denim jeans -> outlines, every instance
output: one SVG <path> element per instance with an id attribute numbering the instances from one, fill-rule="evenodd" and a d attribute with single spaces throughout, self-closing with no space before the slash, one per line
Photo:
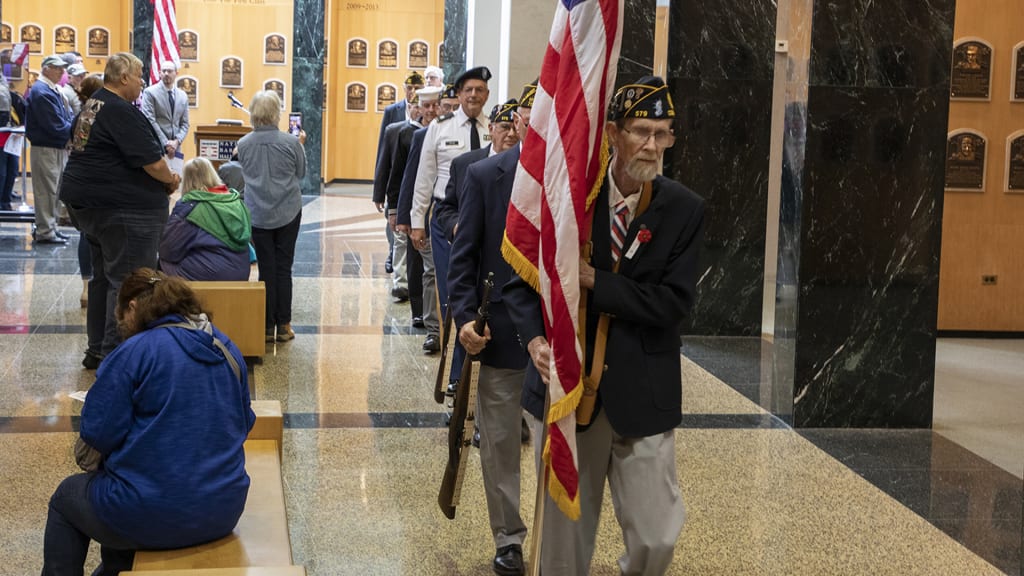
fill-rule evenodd
<path id="1" fill-rule="evenodd" d="M 92 575 L 97 576 L 116 576 L 119 572 L 131 570 L 135 551 L 139 546 L 115 532 L 98 518 L 89 497 L 89 485 L 95 474 L 85 473 L 67 477 L 57 488 L 50 500 L 44 538 L 44 562 L 41 574 L 47 576 L 82 575 L 91 539 L 100 543 L 102 564 Z"/>
<path id="2" fill-rule="evenodd" d="M 266 303 L 266 314 L 265 325 L 267 330 L 291 323 L 292 284 L 292 270 L 296 244 L 301 222 L 301 211 L 292 221 L 284 226 L 274 229 L 266 229 L 253 226 L 251 242 L 256 252 L 259 272 L 259 280 L 265 283 Z"/>
<path id="3" fill-rule="evenodd" d="M 168 217 L 167 207 L 148 209 L 69 208 L 72 217 L 88 241 L 92 259 L 92 279 L 89 284 L 87 319 L 88 349 L 90 354 L 101 357 L 110 353 L 121 341 L 115 316 L 116 297 L 122 282 L 133 271 L 142 267 L 156 268 L 159 242 Z"/>

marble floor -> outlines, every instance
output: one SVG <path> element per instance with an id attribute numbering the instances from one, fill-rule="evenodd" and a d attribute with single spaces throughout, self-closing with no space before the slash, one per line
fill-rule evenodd
<path id="1" fill-rule="evenodd" d="M 1021 479 L 975 453 L 968 437 L 930 431 L 793 430 L 758 406 L 758 341 L 749 339 L 687 338 L 682 348 L 684 413 L 677 435 L 678 470 L 689 515 L 670 575 L 1021 575 Z M 262 363 L 255 364 L 256 397 L 281 400 L 286 416 L 283 470 L 294 562 L 305 566 L 310 575 L 488 575 L 493 546 L 488 531 L 477 453 L 473 453 L 457 518 L 449 522 L 437 510 L 436 495 L 446 451 L 442 408 L 432 400 L 431 387 L 437 359 L 420 352 L 424 331 L 411 328 L 408 305 L 393 302 L 383 265 L 386 255 L 383 225 L 363 187 L 349 185 L 306 200 L 295 268 L 294 342 L 268 345 Z M 39 573 L 47 499 L 61 478 L 75 471 L 71 451 L 80 405 L 67 394 L 90 387 L 93 375 L 79 366 L 85 342 L 75 246 L 32 246 L 27 224 L 0 224 L 0 486 L 0 576 Z M 592 575 L 616 575 L 622 540 L 607 498 Z M 535 482 L 531 447 L 523 446 L 523 514 L 529 526 Z"/>

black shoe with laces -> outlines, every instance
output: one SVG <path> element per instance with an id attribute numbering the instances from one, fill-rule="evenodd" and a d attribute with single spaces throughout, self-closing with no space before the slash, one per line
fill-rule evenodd
<path id="1" fill-rule="evenodd" d="M 525 570 L 523 562 L 521 545 L 513 544 L 498 548 L 493 562 L 493 571 L 500 576 L 519 576 L 523 575 Z"/>
<path id="2" fill-rule="evenodd" d="M 431 354 L 439 352 L 441 347 L 440 342 L 439 336 L 434 334 L 429 334 L 426 338 L 422 346 L 422 348 L 426 353 Z"/>

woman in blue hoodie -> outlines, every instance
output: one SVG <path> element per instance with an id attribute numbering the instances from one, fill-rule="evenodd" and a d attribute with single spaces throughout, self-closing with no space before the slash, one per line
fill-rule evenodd
<path id="1" fill-rule="evenodd" d="M 197 297 L 185 281 L 143 267 L 125 278 L 117 297 L 116 316 L 125 340 L 102 362 L 81 414 L 80 432 L 82 440 L 103 456 L 98 469 L 66 478 L 51 497 L 45 533 L 43 576 L 82 574 L 91 539 L 101 545 L 102 565 L 94 574 L 114 575 L 131 569 L 135 550 L 187 547 L 222 537 L 232 532 L 244 508 L 250 481 L 245 469 L 244 442 L 254 422 L 243 355 L 202 313 Z"/>
<path id="2" fill-rule="evenodd" d="M 249 211 L 236 191 L 226 187 L 209 161 L 204 158 L 195 158 L 186 163 L 183 170 L 182 189 L 185 193 L 175 206 L 166 224 L 159 248 L 160 269 L 168 274 L 198 281 L 244 281 L 250 277 L 250 260 L 249 243 L 251 235 L 251 221 Z"/>

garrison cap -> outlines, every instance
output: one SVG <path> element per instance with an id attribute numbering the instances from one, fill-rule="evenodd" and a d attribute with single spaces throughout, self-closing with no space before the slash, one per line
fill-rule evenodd
<path id="1" fill-rule="evenodd" d="M 629 118 L 670 119 L 675 118 L 675 110 L 665 82 L 662 78 L 654 76 L 645 76 L 634 83 L 628 84 L 620 88 L 613 98 L 608 111 L 608 119 L 612 121 Z"/>
<path id="2" fill-rule="evenodd" d="M 518 103 L 516 99 L 513 98 L 502 104 L 495 105 L 492 109 L 489 119 L 489 123 L 504 122 L 513 122 L 513 114 L 518 107 Z"/>
<path id="3" fill-rule="evenodd" d="M 519 102 L 519 107 L 524 108 L 532 108 L 539 82 L 539 78 L 531 83 L 524 85 Z"/>
<path id="4" fill-rule="evenodd" d="M 481 80 L 485 82 L 489 81 L 493 75 L 487 67 L 482 66 L 480 67 L 473 68 L 464 72 L 456 79 L 454 84 L 456 91 L 461 90 L 463 84 L 467 81 L 473 79 Z"/>
<path id="5" fill-rule="evenodd" d="M 404 81 L 404 85 L 423 85 L 425 82 L 423 77 L 420 73 L 416 71 L 411 71 Z"/>

